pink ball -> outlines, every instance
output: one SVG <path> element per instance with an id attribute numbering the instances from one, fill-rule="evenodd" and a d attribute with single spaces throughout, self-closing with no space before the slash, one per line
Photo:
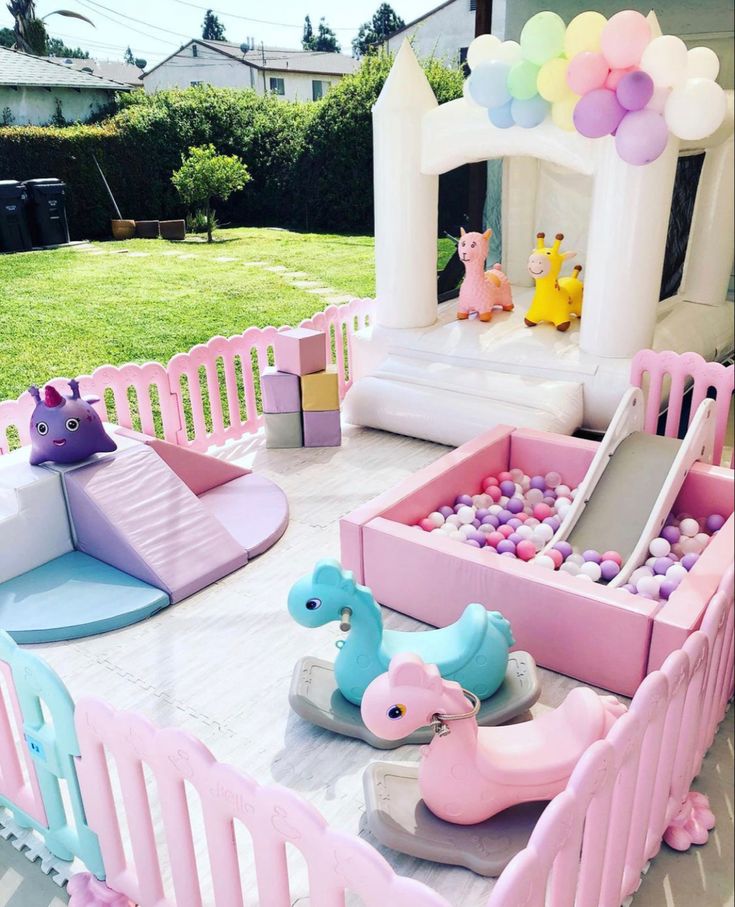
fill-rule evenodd
<path id="1" fill-rule="evenodd" d="M 553 512 L 551 507 L 547 504 L 542 502 L 534 506 L 533 511 L 533 517 L 541 521 L 551 516 Z"/>
<path id="2" fill-rule="evenodd" d="M 552 559 L 554 563 L 555 569 L 559 569 L 561 566 L 564 560 L 562 553 L 556 549 L 551 549 L 545 554 Z"/>
<path id="3" fill-rule="evenodd" d="M 529 540 L 525 539 L 518 542 L 516 546 L 516 554 L 518 558 L 524 561 L 529 561 L 535 556 L 536 552 L 535 544 Z"/>
<path id="4" fill-rule="evenodd" d="M 427 532 L 431 532 L 435 528 L 435 524 L 427 518 L 421 520 L 419 524 L 420 528 Z"/>
<path id="5" fill-rule="evenodd" d="M 601 561 L 614 561 L 618 566 L 622 566 L 622 558 L 620 554 L 615 551 L 612 550 L 604 552 L 601 556 Z"/>
<path id="6" fill-rule="evenodd" d="M 589 52 L 583 52 L 575 56 L 570 60 L 566 75 L 568 87 L 576 94 L 583 95 L 592 90 L 603 87 L 610 71 L 607 61 L 601 53 Z"/>
<path id="7" fill-rule="evenodd" d="M 488 487 L 493 486 L 499 485 L 497 477 L 491 475 L 487 477 L 483 480 L 482 485 L 483 491 L 486 491 Z"/>
<path id="8" fill-rule="evenodd" d="M 641 13 L 631 10 L 626 10 L 613 15 L 604 27 L 601 34 L 601 50 L 611 67 L 620 68 L 638 64 L 645 49 L 652 39 L 650 24 Z"/>
<path id="9" fill-rule="evenodd" d="M 514 527 L 504 524 L 499 526 L 498 531 L 503 537 L 507 539 L 514 531 Z"/>
<path id="10" fill-rule="evenodd" d="M 513 475 L 508 471 L 504 471 L 497 474 L 498 482 L 499 484 L 505 481 L 513 481 Z"/>
<path id="11" fill-rule="evenodd" d="M 599 138 L 614 133 L 620 124 L 626 112 L 617 99 L 615 92 L 607 88 L 593 90 L 581 97 L 574 109 L 573 119 L 576 130 L 581 134 L 590 138 Z"/>
<path id="12" fill-rule="evenodd" d="M 489 486 L 485 489 L 485 493 L 496 503 L 501 499 L 502 493 L 500 489 L 497 485 L 492 485 L 494 486 Z"/>
<path id="13" fill-rule="evenodd" d="M 499 543 L 504 540 L 505 536 L 499 531 L 495 531 L 486 535 L 486 544 L 495 548 L 496 548 Z"/>

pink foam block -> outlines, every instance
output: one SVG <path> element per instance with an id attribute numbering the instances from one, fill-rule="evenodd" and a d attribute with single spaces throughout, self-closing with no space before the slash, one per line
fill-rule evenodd
<path id="1" fill-rule="evenodd" d="M 328 447 L 341 446 L 341 427 L 339 411 L 304 411 L 303 416 L 304 447 Z"/>
<path id="2" fill-rule="evenodd" d="M 296 328 L 279 332 L 276 336 L 274 345 L 276 366 L 279 371 L 290 373 L 294 375 L 304 375 L 325 370 L 327 365 L 326 356 L 326 335 L 322 332 L 304 328 Z"/>
<path id="3" fill-rule="evenodd" d="M 263 406 L 263 412 L 269 414 L 301 412 L 301 398 L 300 383 L 298 374 L 293 374 L 273 368 L 268 368 L 261 374 L 261 386 Z"/>

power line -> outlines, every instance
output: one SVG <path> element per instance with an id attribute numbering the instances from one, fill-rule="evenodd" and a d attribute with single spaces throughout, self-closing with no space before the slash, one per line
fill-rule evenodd
<path id="1" fill-rule="evenodd" d="M 76 0 L 86 10 L 104 18 L 116 25 L 121 26 L 131 31 L 157 42 L 171 46 L 176 46 L 175 42 L 172 42 L 155 35 L 139 30 L 125 22 L 122 22 L 109 16 L 101 12 L 96 8 L 91 6 L 84 0 Z"/>
<path id="2" fill-rule="evenodd" d="M 163 32 L 181 38 L 188 38 L 191 36 L 181 33 L 179 33 L 127 15 L 116 10 L 103 5 L 95 0 L 86 0 L 86 2 L 99 9 L 112 13 L 120 18 L 140 24 L 148 28 L 153 28 L 154 30 Z"/>
<path id="3" fill-rule="evenodd" d="M 249 17 L 204 6 L 184 0 L 174 0 L 174 2 L 199 10 L 206 12 L 210 10 L 218 15 L 254 23 L 282 27 L 302 29 L 304 23 L 286 23 Z M 333 30 L 342 31 L 357 32 L 358 26 L 351 27 L 341 26 L 343 27 L 336 26 Z"/>

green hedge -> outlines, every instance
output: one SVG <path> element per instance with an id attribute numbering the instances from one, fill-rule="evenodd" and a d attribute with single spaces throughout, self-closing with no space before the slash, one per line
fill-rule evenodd
<path id="1" fill-rule="evenodd" d="M 258 97 L 252 91 L 203 87 L 164 91 L 151 96 L 137 91 L 121 98 L 119 111 L 102 123 L 64 127 L 0 127 L 0 180 L 55 176 L 67 182 L 69 226 L 74 238 L 108 236 L 111 206 L 93 160 L 94 154 L 103 168 L 124 217 L 139 219 L 181 217 L 184 212 L 169 178 L 180 164 L 181 154 L 193 145 L 212 143 L 220 152 L 241 155 L 253 178 L 246 188 L 216 208 L 220 222 L 280 225 L 306 229 L 325 228 L 336 231 L 364 231 L 372 228 L 372 145 L 371 110 L 390 68 L 391 60 L 386 54 L 365 59 L 357 73 L 340 81 L 322 102 L 282 102 L 272 96 Z M 462 95 L 462 74 L 433 61 L 424 67 L 440 102 Z"/>

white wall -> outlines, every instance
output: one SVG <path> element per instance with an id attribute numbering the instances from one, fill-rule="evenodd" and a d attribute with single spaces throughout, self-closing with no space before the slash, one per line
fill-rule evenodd
<path id="1" fill-rule="evenodd" d="M 418 58 L 422 59 L 432 56 L 439 58 L 450 64 L 459 62 L 460 49 L 468 47 L 474 37 L 475 29 L 475 12 L 470 10 L 470 0 L 455 0 L 408 28 L 403 30 L 386 42 L 389 52 L 397 53 L 404 39 L 409 39 Z"/>
<path id="2" fill-rule="evenodd" d="M 67 122 L 83 122 L 89 119 L 92 114 L 112 100 L 115 92 L 92 88 L 83 88 L 78 91 L 67 88 L 53 88 L 48 91 L 44 88 L 30 87 L 15 89 L 0 86 L 0 123 L 6 106 L 12 112 L 14 125 L 47 125 L 56 113 L 56 98 L 61 102 L 61 113 Z"/>

